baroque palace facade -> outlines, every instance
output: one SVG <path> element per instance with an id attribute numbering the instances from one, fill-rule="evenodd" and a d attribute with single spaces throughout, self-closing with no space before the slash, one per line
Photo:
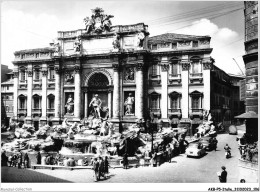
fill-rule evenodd
<path id="1" fill-rule="evenodd" d="M 113 16 L 104 14 L 102 8 L 95 8 L 92 17 L 84 19 L 87 28 L 71 31 L 59 31 L 57 41 L 50 44 L 52 46 L 45 48 L 15 51 L 14 70 L 14 117 L 14 121 L 21 121 L 38 126 L 51 122 L 58 125 L 65 117 L 70 121 L 78 122 L 92 114 L 91 99 L 97 94 L 102 102 L 101 107 L 112 122 L 125 124 L 132 123 L 141 118 L 146 119 L 152 114 L 160 119 L 166 124 L 172 123 L 176 125 L 180 120 L 193 120 L 194 124 L 198 124 L 204 112 L 210 110 L 212 105 L 211 101 L 213 84 L 214 61 L 211 57 L 210 36 L 195 36 L 170 33 L 149 37 L 148 26 L 142 23 L 131 25 L 124 25 L 112 26 L 110 20 Z M 132 99 L 131 108 L 127 108 L 127 101 L 130 95 Z"/>

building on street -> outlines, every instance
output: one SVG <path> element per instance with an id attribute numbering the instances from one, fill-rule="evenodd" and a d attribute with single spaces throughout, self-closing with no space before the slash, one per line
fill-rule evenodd
<path id="1" fill-rule="evenodd" d="M 109 117 L 117 125 L 126 125 L 142 118 L 146 119 L 152 115 L 160 120 L 164 125 L 176 127 L 180 120 L 192 122 L 194 129 L 200 124 L 205 112 L 211 111 L 219 122 L 223 115 L 227 117 L 225 120 L 230 122 L 235 114 L 232 107 L 239 106 L 235 111 L 241 111 L 240 105 L 235 105 L 239 100 L 233 98 L 233 91 L 238 91 L 239 86 L 233 83 L 235 79 L 243 79 L 243 77 L 230 76 L 214 65 L 214 60 L 211 56 L 212 49 L 210 45 L 211 36 L 198 36 L 170 33 L 149 37 L 148 26 L 143 23 L 131 25 L 125 25 L 111 26 L 111 15 L 106 17 L 101 8 L 95 8 L 91 19 L 85 18 L 86 28 L 72 31 L 59 31 L 57 41 L 51 43 L 50 47 L 15 51 L 14 68 L 14 120 L 29 123 L 36 127 L 49 123 L 58 124 L 67 117 L 69 121 L 78 122 L 82 119 L 87 118 L 95 111 L 95 105 L 101 103 L 100 115 Z M 95 19 L 102 22 L 93 22 Z M 224 97 L 219 94 L 224 93 Z"/>

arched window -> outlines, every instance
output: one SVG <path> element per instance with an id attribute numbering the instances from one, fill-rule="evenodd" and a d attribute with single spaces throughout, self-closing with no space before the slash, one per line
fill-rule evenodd
<path id="1" fill-rule="evenodd" d="M 159 94 L 155 92 L 154 92 L 150 94 L 150 109 L 160 109 L 160 94 Z"/>
<path id="2" fill-rule="evenodd" d="M 38 95 L 36 94 L 34 95 L 33 96 L 33 109 L 40 109 L 41 108 L 40 104 L 42 104 L 40 102 L 40 98 L 42 98 Z"/>
<path id="3" fill-rule="evenodd" d="M 201 109 L 202 107 L 202 98 L 203 94 L 201 92 L 197 91 L 192 91 L 194 92 L 190 93 L 191 99 L 191 108 L 194 109 Z"/>
<path id="4" fill-rule="evenodd" d="M 49 94 L 51 95 L 48 95 L 48 109 L 54 109 L 55 100 L 55 96 L 53 94 Z"/>
<path id="5" fill-rule="evenodd" d="M 26 109 L 26 96 L 24 95 L 19 95 L 18 99 L 19 101 L 19 109 Z"/>
<path id="6" fill-rule="evenodd" d="M 173 91 L 175 92 L 171 92 L 173 93 L 169 94 L 170 100 L 170 109 L 177 109 L 181 108 L 181 94 L 177 92 Z"/>

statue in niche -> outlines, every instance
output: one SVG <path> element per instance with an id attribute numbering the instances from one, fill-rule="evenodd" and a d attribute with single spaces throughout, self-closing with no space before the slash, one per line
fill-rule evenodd
<path id="1" fill-rule="evenodd" d="M 75 53 L 80 52 L 81 48 L 81 46 L 80 37 L 77 37 L 74 43 L 74 51 L 77 52 Z"/>
<path id="2" fill-rule="evenodd" d="M 126 82 L 128 80 L 134 80 L 134 69 L 133 68 L 129 68 L 127 69 L 126 70 L 125 74 L 125 78 Z"/>
<path id="3" fill-rule="evenodd" d="M 67 114 L 69 114 L 73 115 L 74 109 L 74 101 L 71 94 L 70 94 L 65 106 L 67 109 Z"/>
<path id="4" fill-rule="evenodd" d="M 145 36 L 143 32 L 139 32 L 137 36 L 138 40 L 137 41 L 137 45 L 140 49 L 141 48 L 143 47 L 143 44 Z"/>
<path id="5" fill-rule="evenodd" d="M 101 100 L 98 96 L 98 94 L 95 94 L 95 95 L 92 99 L 89 105 L 89 107 L 93 107 L 94 113 L 94 117 L 99 119 L 100 117 L 101 119 L 100 113 L 102 101 Z"/>
<path id="6" fill-rule="evenodd" d="M 129 93 L 129 95 L 125 101 L 124 106 L 125 104 L 126 110 L 125 115 L 133 115 L 133 110 L 134 100 L 134 96 L 133 98 L 132 93 Z"/>
<path id="7" fill-rule="evenodd" d="M 74 81 L 74 76 L 69 73 L 67 73 L 65 79 L 66 83 L 73 83 Z"/>
<path id="8" fill-rule="evenodd" d="M 120 49 L 120 40 L 119 42 L 120 36 L 116 34 L 114 37 L 114 39 L 112 43 L 114 50 L 117 51 Z"/>

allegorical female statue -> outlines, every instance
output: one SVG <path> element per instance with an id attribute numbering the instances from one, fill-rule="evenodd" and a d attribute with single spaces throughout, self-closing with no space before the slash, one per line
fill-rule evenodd
<path id="1" fill-rule="evenodd" d="M 67 109 L 67 114 L 73 114 L 74 110 L 74 101 L 71 95 L 72 94 L 70 94 L 65 106 Z"/>
<path id="2" fill-rule="evenodd" d="M 124 104 L 126 106 L 126 110 L 125 115 L 132 115 L 133 113 L 134 98 L 130 92 L 129 95 L 126 100 Z"/>

